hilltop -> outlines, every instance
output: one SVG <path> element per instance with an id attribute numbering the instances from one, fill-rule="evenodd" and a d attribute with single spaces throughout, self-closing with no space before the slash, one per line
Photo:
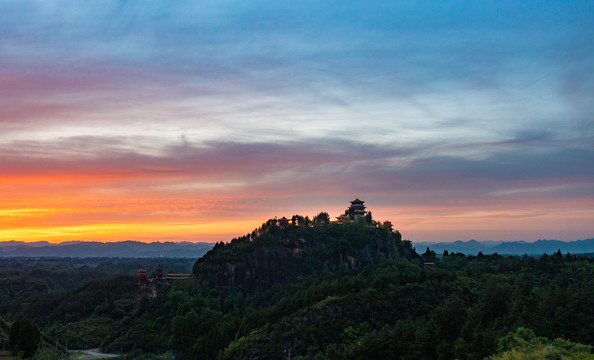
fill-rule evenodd
<path id="1" fill-rule="evenodd" d="M 357 272 L 369 265 L 376 265 L 383 259 L 395 259 L 420 260 L 420 256 L 412 249 L 410 241 L 403 240 L 399 231 L 393 229 L 389 222 L 381 223 L 373 220 L 370 212 L 363 210 L 354 210 L 352 204 L 337 221 L 331 222 L 328 214 L 322 211 L 312 219 L 298 215 L 291 218 L 271 219 L 249 234 L 234 239 L 228 244 L 221 242 L 194 263 L 193 273 L 198 280 L 206 282 L 211 286 L 222 289 L 241 289 L 253 292 L 256 288 L 266 288 L 276 283 L 292 280 L 300 280 L 310 274 L 342 266 L 347 269 Z"/>

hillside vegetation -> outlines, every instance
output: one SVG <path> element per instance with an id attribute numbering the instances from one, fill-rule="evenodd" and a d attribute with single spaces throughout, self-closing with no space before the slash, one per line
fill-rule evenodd
<path id="1" fill-rule="evenodd" d="M 342 359 L 392 358 L 413 359 L 481 359 L 497 352 L 499 339 L 521 327 L 532 329 L 536 334 L 553 339 L 564 338 L 584 344 L 594 344 L 594 311 L 590 303 L 594 292 L 594 264 L 592 259 L 556 254 L 539 258 L 446 254 L 440 259 L 429 249 L 419 257 L 397 233 L 364 218 L 335 225 L 326 221 L 305 221 L 294 217 L 295 222 L 282 229 L 272 220 L 250 234 L 226 244 L 221 243 L 194 264 L 194 281 L 181 282 L 155 299 L 143 299 L 138 308 L 118 332 L 104 342 L 104 349 L 111 351 L 122 348 L 132 356 L 145 357 L 149 354 L 170 351 L 190 359 L 269 359 L 292 358 Z M 432 267 L 423 266 L 423 262 L 434 262 Z M 249 277 L 237 275 L 250 272 Z"/>
<path id="2" fill-rule="evenodd" d="M 400 233 L 376 222 L 369 216 L 346 221 L 340 224 L 330 222 L 328 214 L 323 212 L 311 219 L 296 215 L 284 226 L 279 226 L 276 219 L 270 220 L 251 233 L 233 240 L 227 244 L 220 242 L 194 264 L 193 272 L 199 281 L 204 281 L 214 287 L 224 289 L 239 289 L 250 292 L 280 282 L 292 280 L 300 280 L 310 274 L 338 267 L 344 267 L 356 272 L 367 266 L 377 265 L 382 259 L 401 259 L 414 260 L 420 264 L 420 256 L 412 249 L 410 241 L 402 240 Z"/>
<path id="3" fill-rule="evenodd" d="M 220 243 L 193 265 L 193 278 L 156 288 L 156 296 L 138 296 L 135 280 L 130 277 L 99 280 L 71 291 L 41 298 L 30 297 L 18 310 L 19 315 L 33 319 L 44 333 L 84 345 L 97 344 L 106 352 L 124 352 L 129 359 L 156 359 L 174 356 L 178 359 L 346 359 L 390 358 L 409 359 L 483 359 L 490 356 L 494 359 L 531 358 L 544 354 L 550 359 L 591 358 L 594 341 L 594 259 L 559 253 L 538 257 L 469 256 L 446 253 L 439 257 L 429 249 L 419 256 L 398 232 L 376 222 L 369 216 L 332 223 L 324 212 L 311 219 L 295 216 L 282 227 L 277 220 L 270 220 L 251 233 L 227 243 Z"/>

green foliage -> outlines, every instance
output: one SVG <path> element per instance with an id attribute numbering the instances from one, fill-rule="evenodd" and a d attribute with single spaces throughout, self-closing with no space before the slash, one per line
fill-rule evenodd
<path id="1" fill-rule="evenodd" d="M 509 350 L 516 349 L 524 350 L 531 349 L 536 345 L 539 341 L 533 331 L 529 329 L 523 327 L 519 327 L 515 332 L 511 332 L 501 338 L 498 342 L 498 352 L 502 353 Z"/>
<path id="2" fill-rule="evenodd" d="M 497 345 L 512 341 L 504 339 L 509 330 L 523 326 L 531 329 L 539 335 L 554 338 L 562 336 L 587 344 L 594 343 L 594 312 L 589 304 L 594 292 L 594 262 L 586 258 L 507 258 L 497 255 L 466 256 L 453 253 L 436 259 L 434 268 L 423 268 L 411 261 L 385 258 L 357 273 L 340 266 L 329 267 L 322 272 L 309 275 L 300 282 L 284 283 L 250 293 L 217 290 L 193 281 L 179 283 L 161 298 L 142 300 L 131 317 L 124 321 L 118 331 L 104 340 L 103 349 L 115 351 L 124 350 L 139 357 L 171 350 L 192 359 L 233 358 L 284 358 L 330 358 L 343 359 L 392 358 L 396 354 L 403 359 L 433 358 L 438 359 L 482 359 L 497 351 Z M 308 242 L 323 238 L 307 256 L 315 257 L 332 256 L 332 245 L 342 254 L 354 253 L 361 244 L 391 237 L 396 247 L 406 241 L 395 241 L 396 233 L 370 228 L 362 221 L 347 222 L 343 225 L 329 224 L 323 229 L 296 226 L 307 221 L 295 218 L 295 224 L 284 235 L 306 238 Z M 531 338 L 518 335 L 514 339 Z"/>
<path id="3" fill-rule="evenodd" d="M 62 353 L 56 349 L 52 346 L 45 343 L 42 344 L 32 358 L 32 360 L 59 360 L 66 359 L 66 355 Z"/>
<path id="4" fill-rule="evenodd" d="M 160 262 L 168 271 L 180 273 L 189 273 L 195 260 L 189 259 L 136 259 L 126 259 L 96 258 L 85 259 L 69 258 L 55 259 L 3 258 L 0 262 L 0 314 L 9 320 L 14 320 L 20 317 L 25 316 L 37 319 L 40 325 L 53 320 L 47 318 L 63 300 L 65 294 L 73 291 L 94 280 L 104 280 L 119 275 L 135 276 L 138 269 L 143 268 L 153 268 Z"/>
<path id="5" fill-rule="evenodd" d="M 558 338 L 551 342 L 547 338 L 537 337 L 532 330 L 521 327 L 514 332 L 510 332 L 499 340 L 498 345 L 498 353 L 489 357 L 490 360 L 500 360 L 547 359 L 555 360 L 576 359 L 594 359 L 594 354 L 592 354 L 592 346 L 575 343 L 564 339 Z"/>
<path id="6" fill-rule="evenodd" d="M 436 260 L 436 254 L 435 252 L 430 250 L 428 246 L 426 250 L 422 255 L 423 260 L 426 262 L 435 262 Z"/>
<path id="7" fill-rule="evenodd" d="M 299 281 L 281 282 L 253 289 L 216 289 L 194 279 L 178 282 L 155 298 L 136 299 L 136 281 L 130 276 L 91 282 L 65 293 L 30 294 L 18 308 L 21 313 L 35 319 L 47 335 L 83 345 L 100 342 L 102 350 L 108 352 L 124 352 L 129 359 L 183 358 L 188 359 L 245 359 L 254 358 L 343 359 L 392 358 L 409 359 L 520 359 L 591 359 L 591 347 L 594 343 L 594 260 L 556 254 L 539 258 L 490 255 L 467 256 L 448 252 L 439 258 L 430 249 L 419 257 L 400 234 L 362 218 L 339 224 L 331 223 L 323 212 L 312 219 L 295 215 L 284 230 L 269 220 L 255 231 L 228 244 L 218 243 L 213 251 L 195 264 L 194 271 L 207 271 L 209 266 L 230 262 L 236 264 L 257 248 L 299 247 L 299 259 L 304 264 L 324 264 L 315 271 L 300 273 Z M 345 258 L 370 258 L 365 268 L 350 269 Z M 422 261 L 435 262 L 433 267 L 422 267 Z"/>
<path id="8" fill-rule="evenodd" d="M 9 347 L 12 353 L 19 356 L 19 357 L 28 358 L 32 357 L 36 353 L 41 341 L 41 334 L 36 324 L 31 319 L 23 318 L 14 322 L 10 328 L 9 343 Z"/>
<path id="9" fill-rule="evenodd" d="M 207 253 L 194 264 L 193 270 L 194 274 L 203 274 L 216 270 L 216 265 L 227 264 L 236 264 L 245 260 L 248 255 L 261 248 L 282 248 L 299 249 L 301 259 L 309 259 L 309 264 L 301 264 L 301 268 L 312 268 L 315 262 L 321 267 L 325 263 L 333 265 L 346 263 L 348 257 L 358 257 L 369 262 L 376 262 L 379 256 L 412 258 L 418 258 L 409 241 L 402 241 L 400 233 L 391 231 L 384 226 L 373 221 L 370 213 L 365 217 L 350 220 L 346 218 L 342 224 L 332 223 L 327 213 L 321 212 L 311 220 L 307 217 L 297 215 L 293 216 L 289 225 L 283 228 L 278 227 L 276 219 L 271 219 L 251 233 L 241 237 L 235 238 L 229 243 L 219 242 Z"/>
<path id="10" fill-rule="evenodd" d="M 45 334 L 58 341 L 62 344 L 68 344 L 68 348 L 83 349 L 98 347 L 106 337 L 112 333 L 118 322 L 111 318 L 106 316 L 96 316 L 92 315 L 88 317 L 77 321 L 67 323 L 55 322 L 46 329 Z"/>
<path id="11" fill-rule="evenodd" d="M 105 338 L 110 335 L 115 327 L 134 310 L 137 291 L 137 283 L 135 277 L 125 276 L 119 276 L 110 279 L 100 280 L 94 280 L 75 290 L 69 292 L 46 294 L 36 294 L 23 298 L 27 300 L 19 304 L 17 314 L 34 319 L 43 326 L 44 333 L 64 344 L 68 342 L 71 348 L 85 348 L 99 346 Z"/>
<path id="12" fill-rule="evenodd" d="M 305 289 L 296 291 L 257 312 L 244 315 L 238 335 L 241 340 L 232 342 L 224 351 L 222 358 L 249 358 L 251 349 L 257 348 L 261 357 L 266 346 L 262 339 L 272 339 L 271 355 L 291 351 L 292 356 L 306 358 L 318 357 L 347 359 L 392 358 L 396 354 L 402 359 L 437 358 L 481 359 L 495 351 L 498 339 L 505 335 L 508 329 L 526 324 L 533 328 L 546 329 L 544 335 L 558 337 L 562 330 L 572 338 L 592 345 L 592 324 L 594 314 L 589 306 L 554 301 L 554 311 L 566 315 L 547 319 L 547 313 L 533 308 L 542 306 L 544 311 L 549 311 L 550 296 L 542 298 L 542 288 L 559 297 L 563 291 L 556 286 L 575 289 L 578 293 L 571 296 L 578 303 L 587 302 L 594 288 L 591 277 L 594 265 L 591 259 L 568 259 L 552 264 L 553 259 L 505 258 L 497 255 L 470 257 L 458 254 L 449 254 L 431 269 L 422 269 L 410 263 L 397 263 L 389 261 L 355 275 L 349 274 L 341 276 L 330 282 L 311 284 Z M 573 326 L 577 320 L 584 328 Z M 299 304 L 292 308 L 286 304 Z M 316 297 L 316 289 L 322 290 Z M 300 294 L 308 294 L 304 300 Z"/>
<path id="13" fill-rule="evenodd" d="M 324 212 L 321 212 L 313 218 L 313 225 L 317 227 L 321 227 L 328 226 L 330 223 L 330 217 L 328 213 Z"/>

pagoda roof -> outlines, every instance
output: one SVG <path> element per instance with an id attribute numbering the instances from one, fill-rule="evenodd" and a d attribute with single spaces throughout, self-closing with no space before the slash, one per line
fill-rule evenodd
<path id="1" fill-rule="evenodd" d="M 290 219 L 288 219 L 284 216 L 278 220 L 283 221 L 287 221 Z"/>
<path id="2" fill-rule="evenodd" d="M 349 202 L 353 203 L 351 204 L 356 203 L 361 203 L 361 204 L 365 202 L 357 198 L 354 200 Z"/>

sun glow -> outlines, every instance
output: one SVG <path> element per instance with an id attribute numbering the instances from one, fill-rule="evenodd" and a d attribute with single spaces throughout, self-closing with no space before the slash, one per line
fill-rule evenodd
<path id="1" fill-rule="evenodd" d="M 245 234 L 252 230 L 255 224 L 260 224 L 255 218 L 247 220 L 216 221 L 201 223 L 174 222 L 156 223 L 118 223 L 63 226 L 52 226 L 42 227 L 38 226 L 13 228 L 0 230 L 0 240 L 5 241 L 11 240 L 60 242 L 67 241 L 77 241 L 81 240 L 106 242 L 130 240 L 143 241 L 201 241 L 205 242 L 228 241 L 233 237 Z"/>

